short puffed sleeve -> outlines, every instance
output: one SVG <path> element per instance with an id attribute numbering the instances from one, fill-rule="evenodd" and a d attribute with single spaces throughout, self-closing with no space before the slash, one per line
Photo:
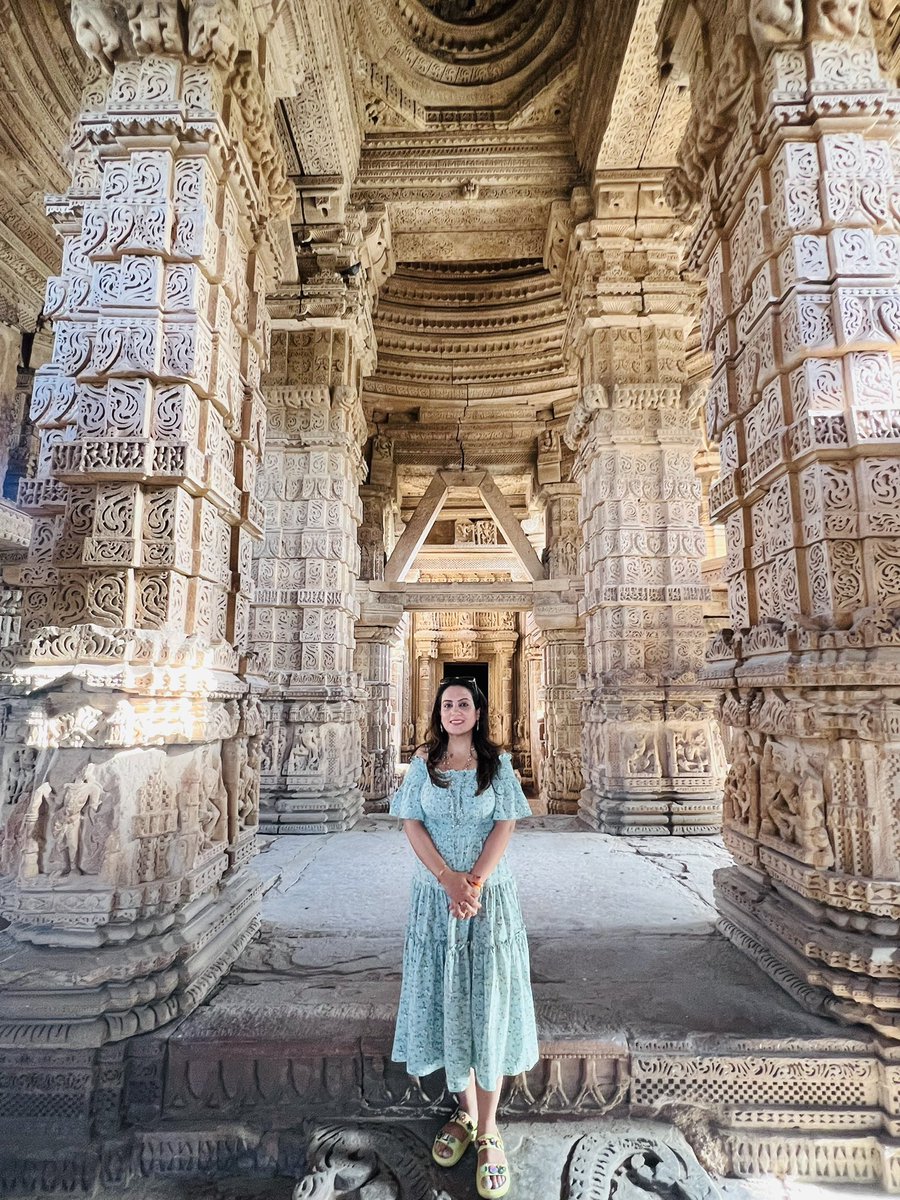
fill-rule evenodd
<path id="1" fill-rule="evenodd" d="M 401 819 L 426 820 L 420 801 L 421 790 L 428 776 L 426 764 L 420 756 L 414 755 L 407 770 L 404 780 L 391 799 L 389 811 L 392 815 Z"/>
<path id="2" fill-rule="evenodd" d="M 531 815 L 531 810 L 518 779 L 514 773 L 509 755 L 504 753 L 500 758 L 500 766 L 492 784 L 496 799 L 493 814 L 493 820 L 517 820 Z"/>

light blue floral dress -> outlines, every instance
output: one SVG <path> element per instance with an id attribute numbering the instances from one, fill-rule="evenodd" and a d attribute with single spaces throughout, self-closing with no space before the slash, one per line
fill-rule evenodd
<path id="1" fill-rule="evenodd" d="M 406 1063 L 409 1074 L 422 1077 L 444 1067 L 450 1092 L 465 1091 L 473 1067 L 480 1087 L 494 1091 L 502 1076 L 517 1074 L 534 1066 L 539 1056 L 530 978 L 528 946 L 514 879 L 504 856 L 483 886 L 481 911 L 472 919 L 459 920 L 449 915 L 446 891 L 422 863 L 416 861 L 403 959 L 403 977 L 392 1059 Z M 434 787 L 423 759 L 414 756 L 403 783 L 392 799 L 390 812 L 399 818 L 420 820 L 451 870 L 471 870 L 495 821 L 530 816 L 530 810 L 507 755 L 503 754 L 492 786 L 476 796 L 476 769 L 449 772 L 449 789 Z"/>

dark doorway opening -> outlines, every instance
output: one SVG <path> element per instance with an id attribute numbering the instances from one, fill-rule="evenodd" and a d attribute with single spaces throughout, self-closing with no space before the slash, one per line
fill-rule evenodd
<path id="1" fill-rule="evenodd" d="M 443 678 L 463 678 L 474 679 L 485 697 L 489 696 L 488 688 L 489 684 L 489 668 L 487 663 L 471 662 L 446 662 L 443 666 Z"/>

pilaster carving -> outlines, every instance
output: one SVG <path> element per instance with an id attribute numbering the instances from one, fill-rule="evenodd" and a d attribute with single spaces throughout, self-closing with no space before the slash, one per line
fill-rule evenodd
<path id="1" fill-rule="evenodd" d="M 76 127 L 71 188 L 48 205 L 63 240 L 62 272 L 48 281 L 45 309 L 56 329 L 52 362 L 36 373 L 30 413 L 40 441 L 33 476 L 20 482 L 19 503 L 35 517 L 28 560 L 7 578 L 23 592 L 20 639 L 2 651 L 0 906 L 20 947 L 5 958 L 0 1040 L 93 1046 L 169 1021 L 204 998 L 256 930 L 258 885 L 238 869 L 255 850 L 259 710 L 237 673 L 246 640 L 252 540 L 261 534 L 261 512 L 253 493 L 265 417 L 258 382 L 269 349 L 265 291 L 279 267 L 271 223 L 288 195 L 267 120 L 256 33 L 227 5 L 192 4 L 184 27 L 175 5 L 131 5 L 127 24 L 118 5 L 75 3 L 76 36 L 111 72 L 88 86 Z M 65 972 L 57 971 L 60 947 L 69 949 Z"/>
<path id="2" fill-rule="evenodd" d="M 580 684 L 585 668 L 584 628 L 577 620 L 566 621 L 566 627 L 545 627 L 540 617 L 535 617 L 539 632 L 536 638 L 542 657 L 542 682 L 540 697 L 543 707 L 543 736 L 541 748 L 540 795 L 550 814 L 569 814 L 576 813 L 583 786 L 583 745 L 581 715 Z"/>
<path id="3" fill-rule="evenodd" d="M 553 589 L 535 594 L 534 643 L 540 650 L 541 662 L 539 698 L 543 714 L 541 733 L 540 797 L 551 814 L 572 814 L 576 812 L 583 785 L 581 708 L 580 691 L 586 664 L 584 621 L 577 616 L 578 600 L 583 583 L 580 560 L 583 549 L 581 526 L 579 520 L 579 484 L 552 482 L 544 485 L 538 498 L 543 507 L 546 535 L 545 559 Z M 554 433 L 558 458 L 559 436 Z"/>
<path id="4" fill-rule="evenodd" d="M 725 522 L 730 616 L 734 628 L 716 638 L 706 675 L 726 691 L 721 705 L 733 762 L 726 786 L 725 838 L 737 862 L 717 879 L 723 930 L 805 1005 L 898 1036 L 900 999 L 895 969 L 896 933 L 883 919 L 900 914 L 898 701 L 893 661 L 900 623 L 900 523 L 900 410 L 896 387 L 900 300 L 896 93 L 881 76 L 866 4 L 800 2 L 788 5 L 752 4 L 747 25 L 735 5 L 711 15 L 705 32 L 712 60 L 727 64 L 728 102 L 719 104 L 722 137 L 704 137 L 703 103 L 719 86 L 694 63 L 695 115 L 672 187 L 689 191 L 698 216 L 688 258 L 708 281 L 702 331 L 714 364 L 706 411 L 709 432 L 720 444 L 721 474 L 709 493 L 712 518 Z"/>

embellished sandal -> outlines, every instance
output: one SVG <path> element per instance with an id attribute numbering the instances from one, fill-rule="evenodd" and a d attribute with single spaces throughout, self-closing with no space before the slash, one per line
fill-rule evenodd
<path id="1" fill-rule="evenodd" d="M 460 1161 L 468 1147 L 474 1139 L 477 1131 L 477 1126 L 468 1114 L 458 1108 L 435 1138 L 432 1149 L 432 1157 L 435 1163 L 442 1167 L 453 1167 Z M 449 1130 L 453 1124 L 465 1130 L 465 1137 L 461 1139 Z M 450 1148 L 451 1154 L 443 1156 L 438 1153 L 438 1146 Z"/>
<path id="2" fill-rule="evenodd" d="M 485 1163 L 479 1165 L 476 1169 L 476 1191 L 483 1200 L 496 1200 L 507 1195 L 510 1187 L 510 1178 L 508 1166 L 504 1164 Z M 480 1135 L 475 1138 L 475 1146 L 478 1151 L 488 1148 L 498 1149 L 505 1154 L 503 1139 L 498 1135 Z M 500 1181 L 498 1186 L 491 1186 L 491 1176 Z"/>

